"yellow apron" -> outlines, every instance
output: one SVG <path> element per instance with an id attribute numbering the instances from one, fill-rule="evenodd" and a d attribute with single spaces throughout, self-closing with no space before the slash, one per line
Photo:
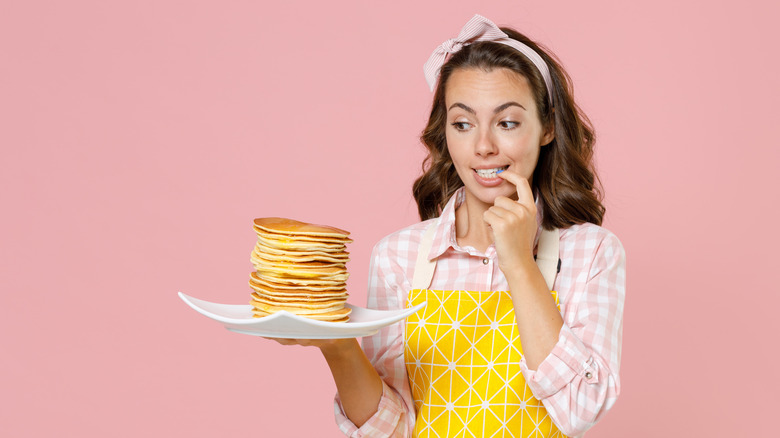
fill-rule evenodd
<path id="1" fill-rule="evenodd" d="M 434 227 L 430 226 L 423 240 L 407 305 L 412 306 L 427 301 L 427 307 L 405 320 L 405 360 L 416 411 L 415 437 L 564 437 L 551 420 L 541 402 L 534 397 L 521 372 L 519 364 L 522 354 L 511 297 L 508 291 L 472 291 L 428 290 L 435 265 L 426 259 L 432 240 Z M 544 231 L 539 242 L 537 263 L 551 289 L 558 266 L 558 230 Z M 558 305 L 557 293 L 552 291 L 553 295 Z"/>

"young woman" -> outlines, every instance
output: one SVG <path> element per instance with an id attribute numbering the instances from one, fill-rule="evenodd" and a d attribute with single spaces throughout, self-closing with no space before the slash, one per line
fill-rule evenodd
<path id="1" fill-rule="evenodd" d="M 369 284 L 369 308 L 397 309 L 427 301 L 427 306 L 404 323 L 389 326 L 359 346 L 356 340 L 307 341 L 283 340 L 279 342 L 317 345 L 329 364 L 337 386 L 336 417 L 341 430 L 349 436 L 472 436 L 537 437 L 580 436 L 614 404 L 620 390 L 619 371 L 625 280 L 625 255 L 618 238 L 600 226 L 604 213 L 592 164 L 593 130 L 572 99 L 570 79 L 553 57 L 525 36 L 509 28 L 500 29 L 484 17 L 474 16 L 457 37 L 442 43 L 425 66 L 426 76 L 435 92 L 430 117 L 421 139 L 429 151 L 422 174 L 412 189 L 423 221 L 385 237 L 373 250 Z"/>

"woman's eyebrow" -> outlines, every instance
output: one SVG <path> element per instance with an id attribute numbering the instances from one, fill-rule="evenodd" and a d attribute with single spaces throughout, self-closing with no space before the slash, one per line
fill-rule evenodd
<path id="1" fill-rule="evenodd" d="M 509 107 L 513 106 L 517 106 L 527 111 L 525 107 L 518 103 L 513 101 L 510 101 L 499 106 L 494 109 L 494 114 L 496 114 L 504 110 Z"/>
<path id="2" fill-rule="evenodd" d="M 458 107 L 463 109 L 468 112 L 472 114 L 476 114 L 475 110 L 462 103 L 456 102 L 449 107 L 448 111 L 454 109 L 452 108 Z"/>
<path id="3" fill-rule="evenodd" d="M 509 107 L 513 106 L 517 106 L 527 111 L 525 107 L 518 103 L 513 101 L 510 101 L 498 106 L 494 110 L 494 114 L 499 113 Z M 456 107 L 459 107 L 472 114 L 476 114 L 475 110 L 464 104 L 459 102 L 456 102 L 449 107 L 448 111 Z"/>

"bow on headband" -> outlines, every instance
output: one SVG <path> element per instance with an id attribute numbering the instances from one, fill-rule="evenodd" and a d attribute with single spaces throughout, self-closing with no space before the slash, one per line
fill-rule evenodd
<path id="1" fill-rule="evenodd" d="M 424 66 L 424 71 L 427 82 L 432 92 L 434 90 L 441 68 L 445 62 L 448 55 L 458 52 L 464 46 L 480 41 L 491 41 L 507 45 L 516 49 L 524 55 L 537 67 L 545 81 L 551 106 L 552 104 L 552 83 L 547 65 L 538 53 L 526 45 L 516 40 L 510 38 L 490 20 L 477 14 L 465 24 L 457 38 L 447 40 L 435 49 Z"/>

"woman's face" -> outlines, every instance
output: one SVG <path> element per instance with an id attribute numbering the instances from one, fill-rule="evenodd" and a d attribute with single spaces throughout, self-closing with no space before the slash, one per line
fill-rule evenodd
<path id="1" fill-rule="evenodd" d="M 467 197 L 492 206 L 497 195 L 516 198 L 515 186 L 496 175 L 496 171 L 501 169 L 518 174 L 530 181 L 539 157 L 540 147 L 553 140 L 553 131 L 546 132 L 540 121 L 531 89 L 525 77 L 502 67 L 488 72 L 478 69 L 458 69 L 451 74 L 445 88 L 445 101 L 447 112 L 446 140 L 449 152 L 458 174 L 466 187 Z"/>

